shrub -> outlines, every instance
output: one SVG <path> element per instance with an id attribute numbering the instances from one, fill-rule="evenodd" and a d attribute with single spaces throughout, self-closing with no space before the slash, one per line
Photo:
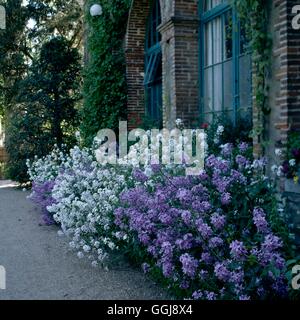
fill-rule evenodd
<path id="1" fill-rule="evenodd" d="M 43 215 L 43 219 L 46 224 L 53 224 L 54 222 L 53 217 L 47 209 L 47 207 L 54 203 L 54 199 L 52 195 L 52 192 L 55 184 L 55 180 L 58 175 L 62 165 L 66 160 L 64 149 L 60 149 L 56 146 L 50 154 L 39 159 L 36 156 L 34 161 L 32 163 L 28 158 L 26 163 L 28 170 L 28 174 L 32 183 L 32 192 L 29 198 L 34 202 L 40 206 Z"/>
<path id="2" fill-rule="evenodd" d="M 4 179 L 6 175 L 5 172 L 6 174 L 6 168 L 5 163 L 1 162 L 0 163 L 0 179 Z"/>
<path id="3" fill-rule="evenodd" d="M 126 189 L 126 180 L 122 170 L 116 171 L 114 167 L 102 166 L 95 160 L 91 150 L 87 149 L 80 150 L 77 146 L 70 153 L 63 165 L 56 179 L 52 194 L 54 203 L 47 208 L 53 215 L 54 220 L 61 225 L 63 232 L 71 238 L 70 247 L 76 249 L 80 258 L 87 254 L 90 258 L 94 257 L 93 265 L 102 264 L 106 263 L 110 253 L 118 249 L 118 242 L 126 237 L 125 232 L 119 232 L 113 222 L 114 218 L 113 213 L 118 203 L 118 198 L 121 191 Z M 95 259 L 95 253 L 98 258 Z"/>
<path id="4" fill-rule="evenodd" d="M 123 192 L 121 196 L 122 206 L 115 211 L 115 222 L 121 230 L 131 235 L 129 243 L 134 245 L 126 249 L 135 257 L 141 257 L 144 269 L 162 277 L 177 296 L 182 298 L 207 299 L 263 299 L 287 296 L 288 287 L 285 275 L 285 266 L 287 233 L 278 214 L 273 195 L 274 189 L 263 174 L 264 160 L 251 161 L 246 155 L 248 149 L 247 144 L 241 143 L 236 151 L 231 144 L 223 145 L 220 157 L 208 156 L 205 169 L 199 177 L 173 176 L 160 170 L 150 178 L 136 171 L 134 177 L 141 182 L 134 188 Z"/>
<path id="5" fill-rule="evenodd" d="M 66 235 L 70 237 L 70 246 L 75 249 L 79 258 L 86 256 L 91 259 L 94 266 L 107 264 L 112 253 L 118 250 L 142 265 L 145 272 L 149 272 L 156 277 L 179 298 L 208 299 L 270 299 L 287 297 L 288 289 L 286 262 L 292 255 L 288 248 L 289 240 L 285 222 L 278 212 L 273 184 L 264 175 L 265 159 L 254 160 L 248 155 L 252 153 L 247 143 L 240 143 L 236 148 L 231 144 L 221 145 L 219 155 L 208 154 L 205 163 L 205 170 L 201 171 L 199 176 L 185 176 L 185 166 L 162 166 L 156 165 L 143 167 L 102 165 L 96 162 L 93 150 L 74 147 L 68 157 L 49 156 L 48 161 L 38 160 L 33 164 L 30 175 L 35 182 L 43 184 L 49 181 L 51 185 L 44 185 L 40 190 L 49 197 L 42 198 L 47 209 Z"/>

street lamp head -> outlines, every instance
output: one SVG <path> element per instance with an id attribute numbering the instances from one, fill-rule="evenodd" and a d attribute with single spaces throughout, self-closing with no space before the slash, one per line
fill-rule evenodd
<path id="1" fill-rule="evenodd" d="M 95 4 L 91 6 L 90 11 L 91 16 L 101 16 L 103 12 L 102 6 L 98 4 Z"/>

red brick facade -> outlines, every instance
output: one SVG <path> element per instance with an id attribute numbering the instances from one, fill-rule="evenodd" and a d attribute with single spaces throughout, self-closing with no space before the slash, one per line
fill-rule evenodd
<path id="1" fill-rule="evenodd" d="M 200 101 L 199 88 L 199 23 L 198 0 L 161 0 L 162 23 L 158 28 L 162 37 L 161 45 L 163 58 L 163 125 L 168 128 L 173 126 L 177 118 L 182 118 L 187 126 L 194 126 L 199 118 Z M 272 112 L 267 123 L 268 138 L 274 145 L 269 147 L 269 153 L 273 153 L 276 141 L 286 142 L 288 129 L 300 127 L 300 30 L 292 30 L 292 6 L 299 4 L 299 0 L 270 0 L 266 2 L 270 9 L 270 33 L 273 38 L 273 63 L 272 72 L 269 78 L 270 84 L 269 102 Z M 143 80 L 144 66 L 144 48 L 147 19 L 151 4 L 150 0 L 133 0 L 128 23 L 126 42 L 127 74 L 128 88 L 128 107 L 130 127 L 139 125 L 145 109 Z M 259 154 L 259 141 L 255 141 L 256 150 Z M 254 109 L 254 123 L 255 121 L 255 107 Z"/>
<path id="2" fill-rule="evenodd" d="M 182 118 L 187 126 L 193 125 L 194 120 L 198 118 L 199 112 L 199 84 L 198 80 L 199 74 L 198 64 L 199 58 L 198 35 L 199 22 L 198 17 L 198 0 L 176 1 L 167 1 L 161 0 L 162 22 L 159 28 L 162 38 L 161 44 L 163 57 L 163 121 L 165 127 L 173 127 L 175 123 L 176 118 Z M 145 107 L 143 82 L 144 66 L 144 50 L 146 31 L 146 25 L 150 7 L 150 1 L 144 0 L 133 0 L 128 23 L 125 50 L 126 50 L 127 70 L 128 96 L 128 104 L 129 124 L 130 128 L 135 127 L 139 125 L 144 114 Z"/>
<path id="3" fill-rule="evenodd" d="M 274 67 L 274 77 L 279 83 L 278 90 L 276 95 L 275 106 L 271 109 L 275 114 L 277 109 L 279 112 L 277 120 L 275 124 L 276 129 L 280 131 L 280 138 L 284 143 L 286 140 L 288 130 L 295 128 L 300 129 L 300 31 L 292 29 L 292 21 L 293 17 L 292 12 L 292 7 L 300 2 L 296 0 L 289 0 L 285 1 L 281 0 L 275 0 L 273 7 L 276 13 L 275 23 L 274 27 L 275 31 L 274 46 L 273 50 L 274 54 L 274 58 L 278 60 L 276 70 Z"/>
<path id="4" fill-rule="evenodd" d="M 128 99 L 128 107 L 127 105 L 128 112 L 129 128 L 137 127 L 140 124 L 145 111 L 143 78 L 144 70 L 144 51 L 147 19 L 150 11 L 150 0 L 140 0 L 138 1 L 133 1 L 129 16 L 126 38 L 125 48 L 127 71 Z"/>

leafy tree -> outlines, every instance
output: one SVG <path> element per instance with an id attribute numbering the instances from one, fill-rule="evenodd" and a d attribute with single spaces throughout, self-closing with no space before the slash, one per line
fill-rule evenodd
<path id="1" fill-rule="evenodd" d="M 32 159 L 35 155 L 42 156 L 48 153 L 55 143 L 59 145 L 63 144 L 72 144 L 75 130 L 78 124 L 77 110 L 76 105 L 80 98 L 80 56 L 77 49 L 71 47 L 71 43 L 67 40 L 60 37 L 56 37 L 43 45 L 39 57 L 31 66 L 28 77 L 21 82 L 19 95 L 16 100 L 17 104 L 14 107 L 10 115 L 6 135 L 6 145 L 10 158 L 8 165 L 9 174 L 11 178 L 23 182 L 27 180 L 26 169 L 26 159 Z"/>
<path id="2" fill-rule="evenodd" d="M 72 46 L 82 50 L 82 38 L 83 30 L 82 17 L 83 13 L 82 8 L 77 0 L 29 0 L 25 2 L 22 0 L 0 0 L 0 5 L 4 6 L 6 10 L 6 17 L 7 25 L 5 30 L 0 30 L 0 114 L 4 114 L 14 102 L 19 90 L 20 82 L 27 74 L 28 68 L 37 57 L 43 44 L 55 36 L 61 36 L 69 40 Z"/>
<path id="3" fill-rule="evenodd" d="M 29 13 L 31 21 L 31 27 L 28 33 L 28 36 L 32 41 L 34 45 L 38 46 L 54 36 L 60 36 L 69 40 L 73 47 L 81 49 L 83 36 L 83 10 L 78 0 L 29 0 L 28 2 L 27 9 Z"/>
<path id="4" fill-rule="evenodd" d="M 5 1 L 0 1 L 0 5 L 4 6 L 6 11 L 6 30 L 0 30 L 0 114 L 4 115 L 4 109 L 9 109 L 9 107 L 13 102 L 14 98 L 17 94 L 19 87 L 19 82 L 25 77 L 27 70 L 27 59 L 31 56 L 29 51 L 25 34 L 26 25 L 28 18 L 26 8 L 22 4 L 22 0 L 9 0 Z"/>
<path id="5" fill-rule="evenodd" d="M 33 159 L 35 155 L 42 156 L 50 150 L 53 146 L 50 128 L 44 118 L 43 110 L 39 104 L 34 103 L 32 104 L 20 104 L 12 106 L 12 109 L 8 116 L 7 122 L 8 124 L 6 130 L 6 146 L 9 156 L 9 160 L 7 166 L 7 173 L 10 178 L 21 183 L 28 182 L 26 160 L 29 159 Z"/>
<path id="6" fill-rule="evenodd" d="M 56 37 L 43 45 L 38 61 L 34 63 L 31 69 L 31 74 L 24 82 L 22 90 L 20 94 L 20 102 L 37 103 L 43 107 L 45 112 L 44 118 L 48 120 L 52 131 L 52 135 L 55 139 L 57 144 L 62 144 L 64 140 L 64 131 L 63 126 L 72 127 L 77 126 L 77 112 L 75 106 L 80 98 L 80 56 L 77 50 L 71 47 L 71 43 L 62 37 Z"/>

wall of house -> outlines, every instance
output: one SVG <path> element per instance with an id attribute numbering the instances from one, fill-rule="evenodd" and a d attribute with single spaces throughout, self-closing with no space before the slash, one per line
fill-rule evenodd
<path id="1" fill-rule="evenodd" d="M 145 101 L 143 81 L 144 81 L 144 51 L 147 19 L 150 11 L 150 1 L 146 0 L 133 0 L 129 16 L 126 35 L 125 44 L 126 66 L 127 70 L 126 71 L 128 91 L 128 102 L 127 106 L 129 125 L 129 129 L 137 127 L 141 124 L 145 111 Z"/>
<path id="2" fill-rule="evenodd" d="M 271 143 L 268 149 L 268 155 L 272 157 L 276 143 L 279 148 L 281 146 L 280 142 L 284 145 L 287 140 L 287 132 L 291 129 L 300 129 L 300 96 L 299 92 L 300 88 L 300 30 L 293 30 L 291 24 L 293 16 L 292 11 L 292 7 L 297 4 L 298 0 L 279 0 L 269 1 L 270 23 L 270 34 L 273 40 L 272 70 L 269 79 L 270 90 L 269 95 L 269 102 L 272 111 L 268 119 L 268 137 Z"/>
<path id="3" fill-rule="evenodd" d="M 162 36 L 161 44 L 163 56 L 163 118 L 164 126 L 168 128 L 174 127 L 176 118 L 181 118 L 187 127 L 195 126 L 195 119 L 199 119 L 199 85 L 198 81 L 199 73 L 199 59 L 198 30 L 199 26 L 198 9 L 198 0 L 191 0 L 187 1 L 177 0 L 161 1 L 162 23 L 159 29 Z M 125 48 L 127 64 L 128 108 L 129 128 L 137 127 L 140 123 L 144 115 L 145 107 L 145 102 L 143 81 L 144 71 L 144 48 L 146 32 L 146 25 L 150 7 L 150 1 L 146 0 L 133 0 L 128 22 Z"/>
<path id="4" fill-rule="evenodd" d="M 198 0 L 161 0 L 162 23 L 159 29 L 162 36 L 161 44 L 163 55 L 163 113 L 164 127 L 170 128 L 174 126 L 175 120 L 179 118 L 183 119 L 187 127 L 196 125 L 199 118 L 199 23 Z M 270 165 L 279 161 L 275 156 L 275 148 L 284 148 L 287 140 L 287 132 L 293 128 L 300 128 L 300 30 L 292 30 L 292 6 L 299 4 L 297 0 L 266 0 L 269 16 L 269 33 L 273 40 L 272 65 L 268 79 L 270 89 L 268 101 L 272 111 L 266 120 L 266 132 L 269 143 L 266 147 L 266 156 L 271 160 Z M 133 0 L 127 30 L 126 47 L 128 93 L 128 111 L 131 122 L 130 127 L 137 127 L 141 122 L 145 108 L 143 80 L 144 70 L 144 48 L 147 20 L 150 8 L 149 0 Z M 293 188 L 287 187 L 290 183 L 283 180 L 280 187 L 280 191 L 284 196 L 287 203 L 287 213 L 299 234 L 300 240 L 300 188 Z M 255 152 L 259 153 L 261 149 L 259 142 L 254 139 Z M 255 98 L 254 100 L 254 123 L 255 121 Z"/>
<path id="5" fill-rule="evenodd" d="M 159 30 L 162 35 L 163 69 L 163 90 L 164 94 L 163 98 L 164 122 L 164 126 L 168 128 L 174 127 L 176 118 L 179 118 L 183 120 L 186 127 L 195 127 L 199 118 L 199 40 L 198 32 L 199 28 L 198 0 L 183 1 L 173 0 L 163 6 L 164 11 L 162 24 Z"/>
<path id="6" fill-rule="evenodd" d="M 272 111 L 267 120 L 267 131 L 269 143 L 266 150 L 267 156 L 271 161 L 270 165 L 274 164 L 280 164 L 280 159 L 276 158 L 275 153 L 275 148 L 281 148 L 284 154 L 287 140 L 287 134 L 290 129 L 300 129 L 300 44 L 300 30 L 293 30 L 291 22 L 293 17 L 292 11 L 292 7 L 300 2 L 296 0 L 268 0 L 270 16 L 269 30 L 273 40 L 272 69 L 269 78 L 270 91 L 269 94 L 269 103 Z M 297 242 L 300 244 L 300 185 L 295 185 L 293 181 L 281 180 L 280 191 L 286 204 L 286 213 L 290 222 L 294 227 Z"/>

